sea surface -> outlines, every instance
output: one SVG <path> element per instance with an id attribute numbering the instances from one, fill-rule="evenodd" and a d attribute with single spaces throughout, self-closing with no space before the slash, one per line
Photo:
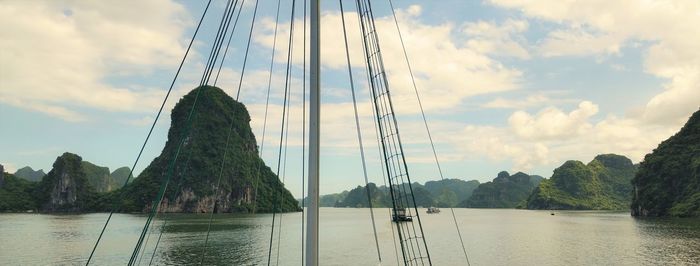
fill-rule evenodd
<path id="1" fill-rule="evenodd" d="M 630 217 L 628 213 L 585 211 L 541 211 L 494 209 L 454 209 L 464 240 L 471 265 L 700 265 L 700 219 L 638 219 Z M 214 216 L 206 249 L 204 245 L 209 214 L 172 214 L 158 217 L 148 235 L 147 249 L 136 259 L 140 264 L 169 265 L 241 265 L 267 264 L 272 219 L 272 215 L 218 214 Z M 73 215 L 19 214 L 0 214 L 0 265 L 84 265 L 107 217 L 104 213 Z M 339 208 L 321 208 L 320 265 L 380 265 L 372 231 L 369 209 Z M 93 265 L 124 265 L 128 262 L 146 219 L 145 215 L 115 214 L 93 259 Z M 439 214 L 426 214 L 422 208 L 421 217 L 433 265 L 467 265 L 449 209 L 445 209 Z M 276 223 L 270 259 L 272 265 L 300 265 L 302 256 L 301 213 L 282 214 L 281 225 Z M 375 209 L 382 265 L 397 265 L 397 261 L 388 209 Z M 162 227 L 164 230 L 157 251 L 153 251 Z"/>

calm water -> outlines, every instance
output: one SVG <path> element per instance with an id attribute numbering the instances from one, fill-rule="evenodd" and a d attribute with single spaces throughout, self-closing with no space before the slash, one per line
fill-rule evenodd
<path id="1" fill-rule="evenodd" d="M 700 265 L 700 220 L 674 219 L 633 219 L 626 213 L 594 212 L 557 212 L 553 217 L 547 211 L 455 209 L 473 265 Z M 0 265 L 75 265 L 84 264 L 107 214 L 66 215 L 0 214 Z M 247 265 L 267 263 L 271 215 L 217 215 L 213 224 L 204 264 L 209 265 Z M 320 254 L 322 265 L 379 265 L 367 209 L 342 209 L 324 208 L 321 212 L 321 247 Z M 208 215 L 182 214 L 168 216 L 168 223 L 154 258 L 155 264 L 198 264 L 201 259 Z M 96 255 L 95 265 L 124 265 L 128 260 L 145 220 L 143 215 L 117 214 L 114 218 Z M 434 215 L 421 215 L 434 265 L 461 265 L 465 264 L 449 211 Z M 299 265 L 301 261 L 301 218 L 299 213 L 283 215 L 279 247 L 279 265 Z M 379 241 L 384 265 L 396 265 L 396 254 L 393 247 L 391 224 L 388 220 L 389 209 L 377 209 Z M 147 251 L 140 263 L 148 265 L 158 233 L 149 238 Z M 274 236 L 272 265 L 276 264 L 278 236 Z M 160 229 L 162 219 L 155 224 Z"/>

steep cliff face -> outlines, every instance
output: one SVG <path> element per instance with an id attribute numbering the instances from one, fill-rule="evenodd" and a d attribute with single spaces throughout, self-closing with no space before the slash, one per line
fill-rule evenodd
<path id="1" fill-rule="evenodd" d="M 250 127 L 250 117 L 244 105 L 235 101 L 219 88 L 208 86 L 204 86 L 190 92 L 177 103 L 171 114 L 171 126 L 168 133 L 168 139 L 163 150 L 135 180 L 126 187 L 122 211 L 147 211 L 158 194 L 160 185 L 170 177 L 160 208 L 167 212 L 211 212 L 213 204 L 216 212 L 266 212 L 272 211 L 273 207 L 283 211 L 296 211 L 298 204 L 289 191 L 284 188 L 279 179 L 259 157 L 256 141 Z M 200 93 L 189 132 L 187 118 L 199 89 Z M 179 143 L 183 135 L 185 136 L 181 151 L 177 153 Z M 177 154 L 177 162 L 171 169 L 170 165 Z M 215 187 L 221 175 L 221 187 Z"/>
<path id="2" fill-rule="evenodd" d="M 53 165 L 53 169 L 43 178 L 39 185 L 37 192 L 37 197 L 42 211 L 60 211 L 77 212 L 91 209 L 91 203 L 96 196 L 94 190 L 89 184 L 84 171 L 81 166 L 82 159 L 80 156 L 70 153 L 65 153 L 57 158 Z"/>
<path id="3" fill-rule="evenodd" d="M 700 111 L 696 111 L 681 130 L 673 136 L 663 142 L 651 153 L 645 156 L 639 167 L 639 171 L 632 181 L 634 188 L 634 195 L 631 207 L 631 213 L 635 216 L 665 216 L 700 217 Z"/>
<path id="4" fill-rule="evenodd" d="M 472 193 L 471 197 L 460 204 L 461 207 L 478 208 L 514 208 L 520 203 L 526 199 L 541 180 L 542 178 L 538 176 L 531 176 L 521 172 L 511 175 L 505 171 L 501 171 L 492 182 L 487 182 L 479 185 Z"/>
<path id="5" fill-rule="evenodd" d="M 597 155 L 588 165 L 578 161 L 568 161 L 554 171 L 553 176 L 548 180 L 543 180 L 527 199 L 527 209 L 571 209 L 584 210 L 588 209 L 599 210 L 622 210 L 628 208 L 631 197 L 631 191 L 632 187 L 630 182 L 636 171 L 636 167 L 627 157 L 611 154 Z"/>

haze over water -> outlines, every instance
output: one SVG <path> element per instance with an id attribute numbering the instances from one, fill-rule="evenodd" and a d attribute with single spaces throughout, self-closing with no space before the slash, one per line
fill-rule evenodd
<path id="1" fill-rule="evenodd" d="M 488 209 L 455 209 L 472 265 L 695 265 L 700 264 L 700 221 L 689 219 L 634 219 L 627 213 L 580 211 L 556 211 L 553 217 L 549 211 L 539 211 Z M 6 265 L 45 265 L 50 264 L 73 265 L 84 264 L 107 213 L 74 215 L 0 214 L 0 261 Z M 222 214 L 215 216 L 204 265 L 239 265 L 266 264 L 270 233 L 271 215 Z M 336 208 L 321 208 L 321 237 L 320 257 L 323 265 L 378 265 L 368 209 Z M 209 215 L 197 214 L 175 214 L 168 216 L 168 224 L 154 260 L 155 264 L 199 264 Z M 103 241 L 96 254 L 95 265 L 123 265 L 128 261 L 146 217 L 142 215 L 115 214 Z M 420 213 L 434 265 L 461 265 L 465 263 L 450 214 L 445 209 L 441 214 L 431 215 Z M 279 265 L 299 265 L 301 261 L 301 213 L 283 214 L 279 259 Z M 383 265 L 396 265 L 396 257 L 392 243 L 392 232 L 388 209 L 375 209 Z M 156 234 L 149 239 L 148 250 L 140 263 L 147 265 L 157 238 Z M 272 265 L 276 262 L 277 238 L 275 234 L 272 255 Z M 156 223 L 158 229 L 163 220 L 159 219 Z"/>

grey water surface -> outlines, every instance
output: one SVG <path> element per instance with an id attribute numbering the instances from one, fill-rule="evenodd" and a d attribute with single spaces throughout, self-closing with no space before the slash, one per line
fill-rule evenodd
<path id="1" fill-rule="evenodd" d="M 572 211 L 541 211 L 498 209 L 454 209 L 468 253 L 471 265 L 700 265 L 700 219 L 638 219 L 619 212 Z M 148 266 L 153 256 L 153 265 L 186 265 L 199 264 L 202 259 L 204 265 L 252 265 L 267 264 L 272 218 L 271 214 L 215 214 L 205 254 L 203 248 L 209 214 L 170 214 L 158 218 L 151 229 L 145 250 L 136 261 Z M 107 213 L 71 215 L 35 214 L 0 214 L 0 265 L 84 265 L 105 220 Z M 321 208 L 320 260 L 322 265 L 379 265 L 368 209 L 340 208 Z M 146 219 L 145 215 L 115 214 L 93 259 L 94 265 L 124 265 L 128 262 Z M 467 265 L 449 209 L 445 209 L 439 214 L 426 214 L 424 209 L 419 209 L 433 265 Z M 281 225 L 276 223 L 271 254 L 271 265 L 300 265 L 302 254 L 301 213 L 282 214 Z M 381 265 L 397 265 L 397 260 L 388 209 L 375 209 L 375 213 L 382 261 Z M 162 224 L 167 221 L 157 251 L 153 252 Z"/>

